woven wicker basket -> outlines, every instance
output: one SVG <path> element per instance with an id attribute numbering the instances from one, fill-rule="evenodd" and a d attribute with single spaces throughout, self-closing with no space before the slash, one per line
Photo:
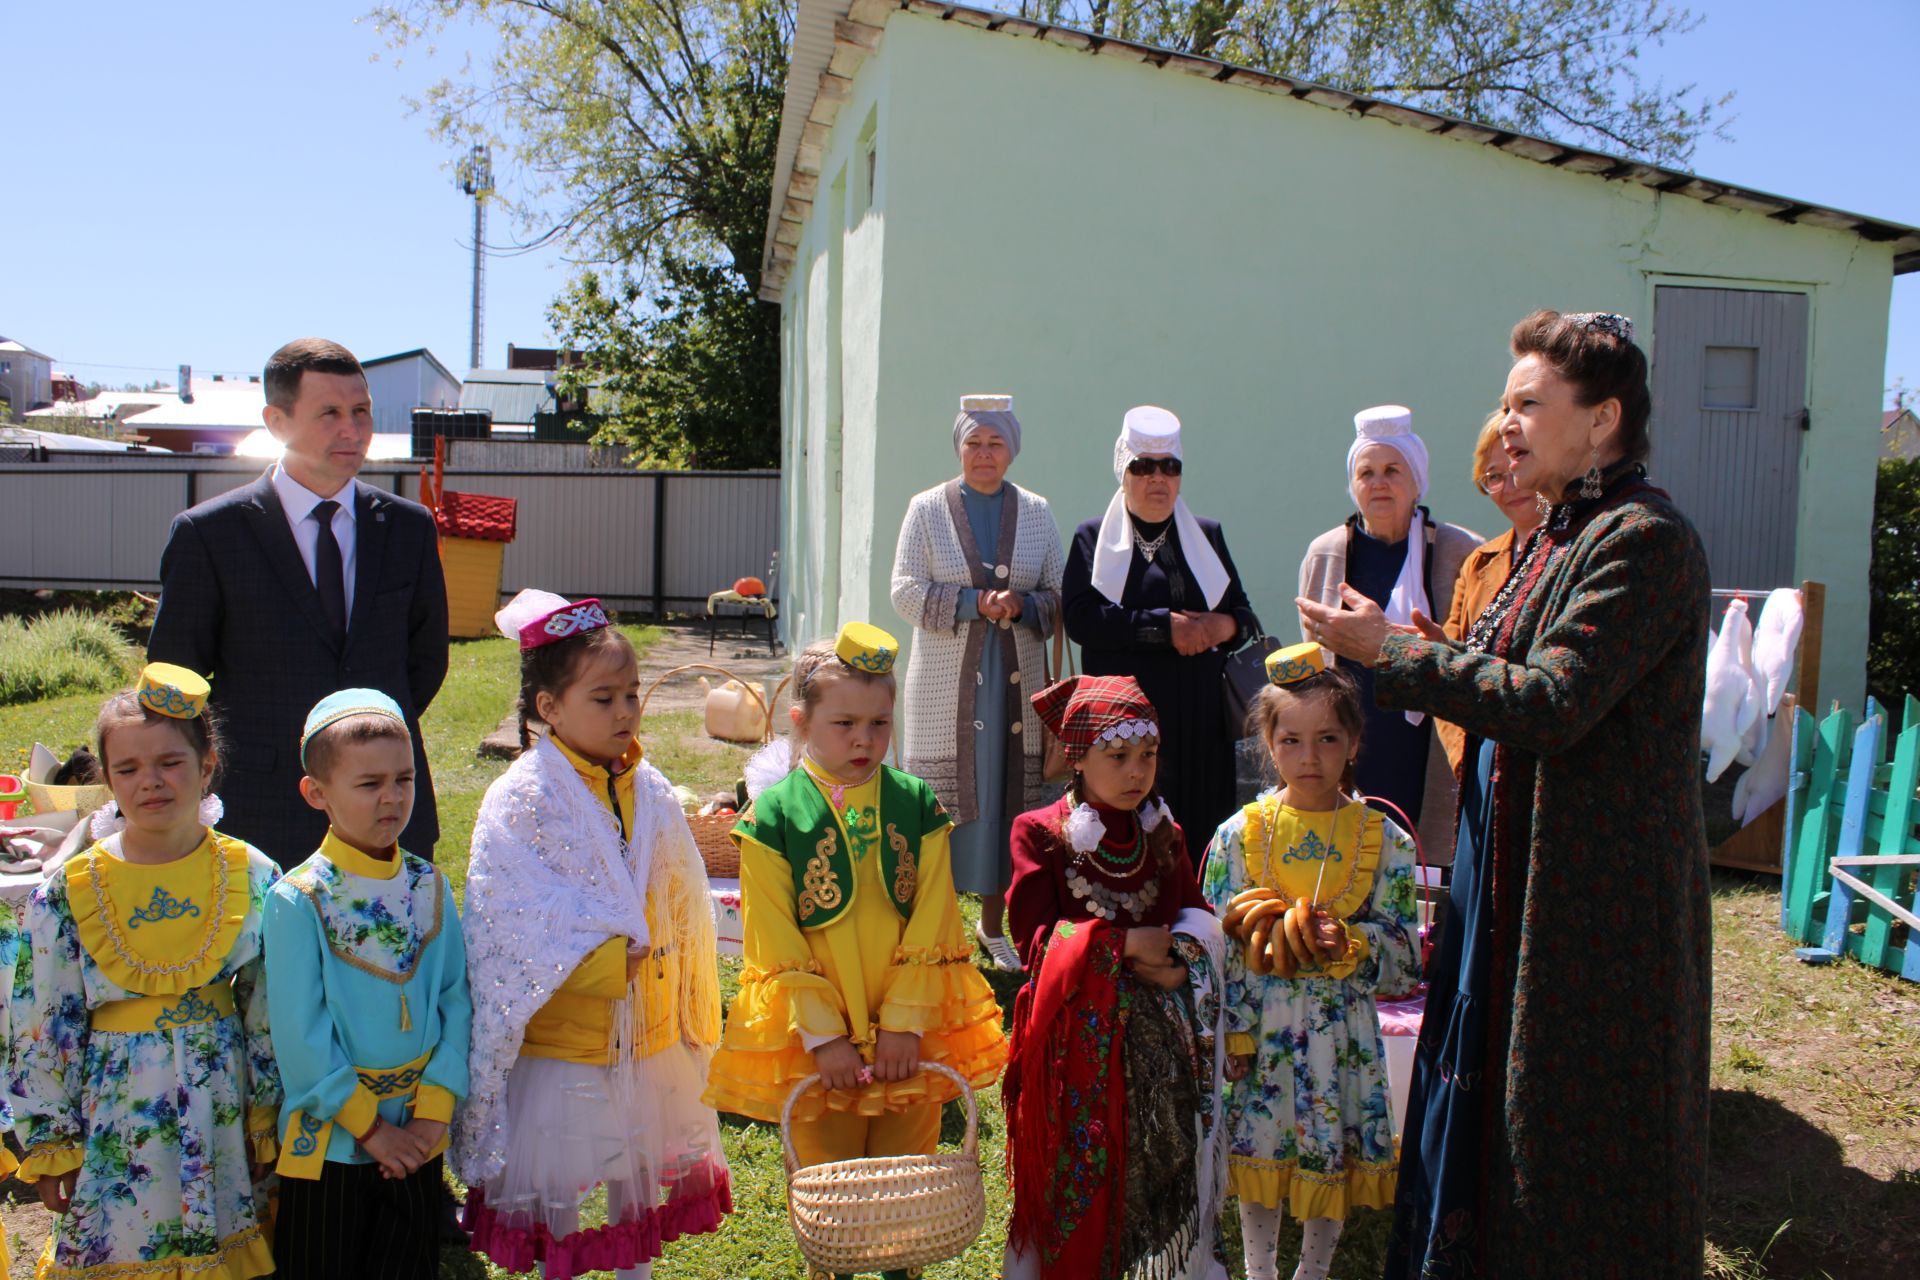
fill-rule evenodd
<path id="1" fill-rule="evenodd" d="M 739 819 L 738 813 L 728 812 L 713 814 L 689 814 L 687 818 L 709 879 L 738 879 L 740 871 L 739 852 L 729 835 Z"/>
<path id="2" fill-rule="evenodd" d="M 956 1072 L 938 1063 L 922 1061 L 919 1068 L 945 1075 L 960 1086 L 967 1108 L 966 1134 L 959 1153 L 856 1158 L 800 1168 L 791 1135 L 792 1110 L 801 1096 L 821 1080 L 817 1073 L 797 1081 L 782 1111 L 782 1138 L 787 1175 L 790 1223 L 802 1253 L 811 1268 L 840 1275 L 902 1270 L 957 1257 L 982 1234 L 985 1211 L 984 1188 L 977 1147 L 977 1109 L 973 1088 Z"/>
<path id="3" fill-rule="evenodd" d="M 709 878 L 736 879 L 740 874 L 739 852 L 729 834 L 739 818 L 737 813 L 686 815 Z M 642 699 L 638 715 L 643 720 L 650 697 L 669 678 L 691 671 L 705 671 L 739 682 L 760 709 L 766 724 L 763 741 L 771 741 L 772 713 L 790 677 L 784 677 L 776 688 L 769 703 L 763 701 L 759 689 L 752 683 L 721 667 L 710 664 L 695 663 L 674 667 L 664 672 L 651 683 Z"/>

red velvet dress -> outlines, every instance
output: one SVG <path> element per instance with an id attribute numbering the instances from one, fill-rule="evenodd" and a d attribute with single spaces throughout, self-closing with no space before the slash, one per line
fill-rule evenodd
<path id="1" fill-rule="evenodd" d="M 1114 1280 L 1130 1274 L 1186 1274 L 1189 1261 L 1212 1252 L 1217 1179 L 1201 1177 L 1217 1112 L 1215 1038 L 1218 1025 L 1217 975 L 1206 946 L 1185 932 L 1174 937 L 1174 954 L 1188 966 L 1188 981 L 1173 992 L 1134 980 L 1123 958 L 1127 928 L 1172 925 L 1189 907 L 1212 917 L 1197 884 L 1177 825 L 1171 866 L 1160 866 L 1149 850 L 1129 869 L 1137 833 L 1132 812 L 1095 807 L 1106 824 L 1105 853 L 1121 850 L 1122 875 L 1097 853 L 1076 853 L 1060 832 L 1073 805 L 1064 800 L 1014 819 L 1011 835 L 1013 876 L 1007 897 L 1009 930 L 1033 977 L 1015 1001 L 1012 1060 L 1004 1084 L 1013 1211 L 1009 1226 L 1010 1255 L 1029 1257 L 1042 1280 Z M 1130 1097 L 1131 1078 L 1163 1080 L 1166 1086 Z"/>
<path id="2" fill-rule="evenodd" d="M 1012 882 L 1007 895 L 1008 929 L 1024 961 L 1032 968 L 1035 949 L 1059 921 L 1088 921 L 1104 918 L 1091 909 L 1088 898 L 1075 894 L 1069 878 L 1080 878 L 1114 894 L 1140 896 L 1150 882 L 1156 882 L 1151 905 L 1122 912 L 1110 921 L 1117 927 L 1156 926 L 1171 927 L 1183 908 L 1212 911 L 1199 889 L 1181 829 L 1176 825 L 1174 866 L 1161 870 L 1149 856 L 1133 874 L 1114 877 L 1094 855 L 1073 852 L 1060 834 L 1061 824 L 1074 806 L 1065 795 L 1052 805 L 1018 816 L 1011 831 Z M 1124 848 L 1133 839 L 1132 812 L 1095 805 L 1106 824 L 1108 845 Z"/>

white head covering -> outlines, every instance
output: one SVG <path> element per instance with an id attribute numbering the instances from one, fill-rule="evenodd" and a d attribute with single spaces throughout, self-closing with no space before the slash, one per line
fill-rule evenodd
<path id="1" fill-rule="evenodd" d="M 1399 452 L 1411 470 L 1416 487 L 1416 504 L 1427 491 L 1429 471 L 1428 450 L 1414 430 L 1411 410 L 1401 405 L 1382 405 L 1360 411 L 1354 416 L 1355 438 L 1346 458 L 1348 490 L 1358 508 L 1360 503 L 1352 485 L 1354 464 L 1360 451 L 1370 444 L 1383 444 Z M 1410 625 L 1416 608 L 1431 619 L 1434 610 L 1425 588 L 1426 521 L 1419 506 L 1415 505 L 1409 530 L 1407 553 L 1384 610 L 1389 621 Z M 1407 721 L 1416 725 L 1424 720 L 1424 713 L 1406 712 Z"/>
<path id="2" fill-rule="evenodd" d="M 1139 406 L 1128 410 L 1114 448 L 1114 475 L 1120 486 L 1107 508 L 1098 534 L 1091 577 L 1093 585 L 1116 605 L 1121 599 L 1131 564 L 1134 533 L 1125 505 L 1124 472 L 1134 457 L 1158 454 L 1182 458 L 1180 421 L 1172 412 L 1153 406 Z M 1183 498 L 1176 498 L 1173 517 L 1182 554 L 1210 609 L 1217 605 L 1230 583 L 1228 574 Z"/>
<path id="3" fill-rule="evenodd" d="M 1346 477 L 1351 498 L 1354 463 L 1359 451 L 1370 444 L 1383 444 L 1393 448 L 1401 454 L 1412 472 L 1416 485 L 1416 501 L 1424 498 L 1428 487 L 1429 469 L 1428 451 L 1420 437 L 1414 433 L 1411 410 L 1401 405 L 1382 405 L 1360 411 L 1354 416 L 1355 439 L 1349 450 L 1346 461 Z"/>

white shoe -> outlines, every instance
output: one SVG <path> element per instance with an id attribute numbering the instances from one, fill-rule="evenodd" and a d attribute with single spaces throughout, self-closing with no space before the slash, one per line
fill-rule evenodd
<path id="1" fill-rule="evenodd" d="M 975 925 L 976 940 L 992 961 L 998 970 L 1006 972 L 1023 972 L 1025 967 L 1009 939 L 1003 934 L 995 936 L 986 934 L 980 926 Z"/>

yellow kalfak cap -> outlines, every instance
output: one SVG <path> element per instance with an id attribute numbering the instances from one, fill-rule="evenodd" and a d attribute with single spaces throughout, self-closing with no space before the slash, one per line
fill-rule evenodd
<path id="1" fill-rule="evenodd" d="M 891 634 L 867 622 L 850 622 L 843 627 L 838 636 L 835 648 L 836 655 L 855 670 L 881 676 L 892 671 L 900 644 Z"/>
<path id="2" fill-rule="evenodd" d="M 1265 660 L 1268 682 L 1274 685 L 1284 685 L 1296 682 L 1325 671 L 1325 663 L 1321 648 L 1317 643 L 1307 642 L 1286 647 L 1269 654 Z"/>
<path id="3" fill-rule="evenodd" d="M 137 699 L 141 706 L 158 714 L 177 719 L 194 719 L 204 714 L 210 693 L 210 683 L 198 674 L 181 666 L 164 663 L 150 663 L 142 670 L 137 690 Z"/>

